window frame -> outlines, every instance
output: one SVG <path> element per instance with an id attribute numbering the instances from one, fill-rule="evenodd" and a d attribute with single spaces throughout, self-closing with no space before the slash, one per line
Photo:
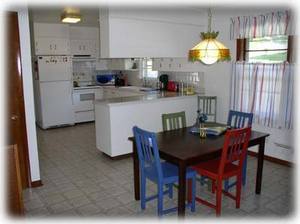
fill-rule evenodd
<path id="1" fill-rule="evenodd" d="M 142 64 L 141 68 L 142 66 L 142 78 L 151 79 L 158 79 L 159 73 L 157 70 L 153 70 L 153 59 L 151 58 L 143 58 L 141 59 L 142 61 L 141 65 Z M 152 62 L 152 66 L 151 71 L 153 72 L 157 72 L 157 77 L 151 77 L 147 75 L 149 74 L 148 71 L 149 69 L 148 64 L 147 62 L 151 60 Z"/>
<path id="2" fill-rule="evenodd" d="M 236 39 L 236 61 L 246 61 L 246 54 L 248 50 L 247 49 L 247 38 L 242 38 L 244 39 Z M 292 52 L 294 37 L 290 35 L 288 35 L 288 39 L 287 54 L 287 59 L 286 61 L 290 63 L 292 60 Z"/>

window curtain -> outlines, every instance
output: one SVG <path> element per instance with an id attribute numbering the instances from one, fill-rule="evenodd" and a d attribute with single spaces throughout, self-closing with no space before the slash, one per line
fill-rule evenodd
<path id="1" fill-rule="evenodd" d="M 284 35 L 291 35 L 290 20 L 290 11 L 286 10 L 287 11 L 279 11 L 257 16 L 239 16 L 231 19 L 230 34 L 231 39 L 254 38 L 267 36 Z"/>
<path id="2" fill-rule="evenodd" d="M 278 64 L 256 64 L 244 62 L 237 62 L 233 64 L 233 68 L 231 82 L 231 109 L 246 112 L 250 112 L 254 114 L 254 123 L 269 127 L 291 129 L 293 128 L 293 98 L 294 66 L 286 62 Z"/>

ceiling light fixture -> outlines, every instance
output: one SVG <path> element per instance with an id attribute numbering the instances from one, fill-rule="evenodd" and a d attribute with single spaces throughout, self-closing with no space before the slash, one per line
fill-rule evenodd
<path id="1" fill-rule="evenodd" d="M 189 51 L 189 60 L 194 62 L 195 61 L 200 61 L 205 64 L 209 65 L 219 61 L 228 61 L 231 59 L 230 54 L 230 52 L 228 48 L 218 41 L 216 39 L 217 35 L 218 37 L 219 32 L 211 31 L 211 20 L 212 16 L 211 9 L 209 9 L 208 12 L 208 31 L 206 32 L 201 32 L 201 37 L 202 41 L 199 43 Z"/>
<path id="2" fill-rule="evenodd" d="M 81 16 L 80 14 L 76 14 L 68 13 L 64 12 L 61 16 L 61 21 L 64 23 L 77 23 L 81 21 Z"/>

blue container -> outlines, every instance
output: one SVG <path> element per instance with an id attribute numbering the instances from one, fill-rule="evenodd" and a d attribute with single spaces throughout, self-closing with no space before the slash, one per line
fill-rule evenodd
<path id="1" fill-rule="evenodd" d="M 97 82 L 102 83 L 100 84 L 105 84 L 111 81 L 114 77 L 115 76 L 111 74 L 107 74 L 105 75 L 98 75 L 96 76 Z"/>

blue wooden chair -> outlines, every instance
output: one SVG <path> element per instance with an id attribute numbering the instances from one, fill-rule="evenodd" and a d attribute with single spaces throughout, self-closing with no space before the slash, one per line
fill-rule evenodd
<path id="1" fill-rule="evenodd" d="M 227 123 L 227 125 L 234 129 L 237 128 L 250 127 L 252 126 L 253 114 L 254 113 L 247 113 L 238 111 L 230 110 L 229 113 Z M 247 163 L 247 153 L 246 155 L 242 171 L 242 184 L 245 185 L 246 183 Z M 236 181 L 231 183 L 229 183 L 229 180 L 225 180 L 224 187 L 226 192 L 227 190 L 228 192 L 229 188 L 230 188 L 236 185 Z"/>
<path id="2" fill-rule="evenodd" d="M 177 207 L 172 208 L 163 210 L 163 195 L 166 194 L 171 198 L 173 197 L 173 183 L 178 183 L 179 179 L 178 174 L 178 168 L 177 166 L 167 162 L 161 162 L 160 159 L 155 133 L 150 132 L 146 131 L 134 126 L 133 131 L 135 139 L 139 161 L 141 190 L 140 194 L 141 198 L 141 208 L 143 211 L 146 207 L 146 202 L 158 198 L 158 216 L 172 212 L 177 211 Z M 188 167 L 186 177 L 187 180 L 191 181 L 192 189 L 192 195 L 191 202 L 187 203 L 186 207 L 190 208 L 193 213 L 195 210 L 195 184 L 196 172 Z M 146 179 L 156 183 L 158 188 L 158 194 L 152 196 L 146 197 Z M 164 186 L 168 186 L 166 190 L 164 190 Z"/>

